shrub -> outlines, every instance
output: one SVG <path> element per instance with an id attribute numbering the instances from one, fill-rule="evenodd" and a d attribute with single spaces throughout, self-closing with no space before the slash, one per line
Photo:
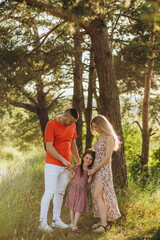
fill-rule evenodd
<path id="1" fill-rule="evenodd" d="M 159 183 L 160 175 L 160 148 L 159 148 L 155 150 L 154 149 L 151 157 L 152 159 L 150 166 L 150 181 L 155 182 L 153 183 L 157 185 Z"/>

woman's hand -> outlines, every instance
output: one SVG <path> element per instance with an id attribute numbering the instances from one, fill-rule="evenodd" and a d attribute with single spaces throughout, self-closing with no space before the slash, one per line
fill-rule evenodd
<path id="1" fill-rule="evenodd" d="M 95 168 L 93 169 L 88 170 L 88 174 L 89 176 L 93 176 L 96 172 Z"/>

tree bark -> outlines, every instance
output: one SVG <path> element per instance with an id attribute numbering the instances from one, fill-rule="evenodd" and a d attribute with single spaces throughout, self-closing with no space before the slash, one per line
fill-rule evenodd
<path id="1" fill-rule="evenodd" d="M 99 91 L 100 95 L 99 100 L 100 98 L 100 113 L 105 116 L 106 116 L 113 126 L 116 132 L 120 138 L 122 142 L 121 149 L 113 154 L 113 163 L 112 161 L 113 174 L 115 181 L 122 186 L 127 185 L 127 178 L 126 163 L 124 153 L 123 136 L 121 124 L 120 106 L 118 88 L 115 79 L 113 66 L 112 61 L 112 53 L 110 47 L 108 35 L 106 26 L 102 18 L 96 18 L 90 25 L 87 30 L 88 34 L 90 35 L 95 55 L 95 60 L 99 81 L 99 85 L 100 89 Z"/>
<path id="2" fill-rule="evenodd" d="M 76 107 L 79 112 L 79 119 L 76 124 L 77 130 L 77 136 L 78 134 L 77 141 L 77 146 L 79 150 L 79 154 L 83 152 L 82 135 L 82 129 L 83 123 L 82 119 L 83 101 L 83 92 L 82 79 L 83 67 L 82 58 L 81 41 L 82 41 L 79 29 L 77 29 L 74 35 L 74 40 L 75 58 L 74 77 L 74 87 L 73 102 L 73 106 Z"/>
<path id="3" fill-rule="evenodd" d="M 44 93 L 44 89 L 42 77 L 40 72 L 36 72 L 35 70 L 36 86 L 37 94 L 37 98 L 38 106 L 39 106 L 37 110 L 37 115 L 39 119 L 42 133 L 44 139 L 45 128 L 48 121 L 49 121 L 48 112 L 46 104 L 46 94 Z M 39 46 L 40 44 L 39 36 L 38 31 L 38 27 L 37 29 L 36 22 L 33 26 L 34 36 L 36 42 L 35 47 Z M 38 48 L 36 52 L 35 59 L 35 61 L 38 65 L 40 60 L 41 62 L 41 48 Z"/>
<path id="4" fill-rule="evenodd" d="M 144 97 L 143 102 L 142 121 L 142 153 L 141 157 L 142 169 L 142 181 L 145 181 L 149 175 L 148 170 L 148 166 L 149 148 L 149 140 L 150 136 L 149 127 L 149 111 L 150 93 L 151 83 L 153 67 L 154 63 L 154 52 L 153 48 L 154 42 L 154 33 L 152 30 L 150 37 L 150 47 L 149 54 L 148 65 L 146 74 L 145 78 Z"/>
<path id="5" fill-rule="evenodd" d="M 93 85 L 95 77 L 95 69 L 94 54 L 92 46 L 91 48 L 90 55 L 90 59 L 89 74 L 89 78 L 88 91 L 87 108 L 85 110 L 86 129 L 86 149 L 89 148 L 91 148 L 92 144 L 93 135 L 91 134 L 90 127 L 90 123 L 92 116 L 92 108 L 93 102 L 92 104 L 93 98 Z"/>

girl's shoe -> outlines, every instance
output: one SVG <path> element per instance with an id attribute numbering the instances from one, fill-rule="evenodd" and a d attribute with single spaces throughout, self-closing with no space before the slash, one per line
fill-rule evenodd
<path id="1" fill-rule="evenodd" d="M 70 229 L 75 232 L 78 230 L 78 227 L 73 225 L 74 224 L 70 224 Z"/>
<path id="2" fill-rule="evenodd" d="M 100 225 L 101 227 L 101 222 L 97 222 L 99 223 L 93 224 L 92 229 L 95 229 L 99 227 Z"/>
<path id="3" fill-rule="evenodd" d="M 72 223 L 70 224 L 69 225 L 70 228 L 74 226 Z"/>
<path id="4" fill-rule="evenodd" d="M 108 230 L 107 229 L 110 227 L 107 225 L 106 226 L 100 225 L 99 227 L 93 230 L 93 232 L 98 233 L 104 232 Z"/>

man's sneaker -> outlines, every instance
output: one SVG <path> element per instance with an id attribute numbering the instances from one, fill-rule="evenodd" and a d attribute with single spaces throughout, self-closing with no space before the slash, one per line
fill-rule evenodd
<path id="1" fill-rule="evenodd" d="M 52 232 L 54 230 L 46 223 L 41 222 L 38 228 L 40 230 L 48 232 Z"/>
<path id="2" fill-rule="evenodd" d="M 62 221 L 59 217 L 57 220 L 53 220 L 52 223 L 52 227 L 57 227 L 65 229 L 69 227 L 70 226 L 62 222 Z"/>

